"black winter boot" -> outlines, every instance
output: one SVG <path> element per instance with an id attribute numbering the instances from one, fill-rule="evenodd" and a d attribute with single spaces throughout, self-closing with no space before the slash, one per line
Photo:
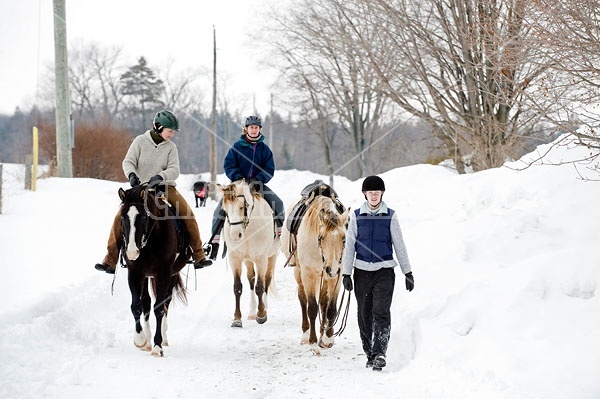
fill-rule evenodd
<path id="1" fill-rule="evenodd" d="M 103 271 L 109 274 L 115 274 L 115 269 L 104 263 L 100 263 L 95 265 L 95 269 L 99 271 Z"/>
<path id="2" fill-rule="evenodd" d="M 373 361 L 373 370 L 376 371 L 381 371 L 383 367 L 387 366 L 386 365 L 386 357 L 383 355 L 377 355 Z"/>

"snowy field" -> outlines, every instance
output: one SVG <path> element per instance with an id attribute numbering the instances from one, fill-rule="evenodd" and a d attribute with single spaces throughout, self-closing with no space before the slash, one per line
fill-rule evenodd
<path id="1" fill-rule="evenodd" d="M 333 347 L 316 356 L 307 346 L 300 345 L 300 314 L 292 268 L 282 268 L 285 260 L 281 254 L 275 277 L 278 295 L 269 299 L 269 319 L 264 326 L 245 319 L 243 329 L 230 328 L 234 305 L 231 273 L 224 259 L 202 271 L 186 270 L 189 305 L 174 302 L 169 315 L 169 343 L 164 358 L 155 358 L 133 346 L 133 322 L 125 269 L 118 269 L 111 294 L 112 277 L 92 268 L 102 259 L 112 219 L 119 206 L 117 190 L 127 184 L 87 179 L 40 179 L 37 192 L 24 191 L 22 167 L 4 164 L 4 200 L 0 223 L 1 273 L 0 350 L 4 357 L 0 365 L 0 398 L 239 398 L 521 398 L 584 399 L 600 398 L 600 246 L 598 242 L 600 219 L 595 208 L 600 197 L 600 183 L 581 180 L 580 174 L 596 178 L 583 166 L 535 166 L 518 172 L 519 161 L 501 168 L 460 176 L 441 166 L 420 165 L 396 169 L 381 175 L 388 189 L 383 198 L 398 214 L 415 276 L 415 291 L 408 293 L 398 269 L 392 312 L 392 335 L 388 352 L 388 366 L 380 373 L 365 368 L 358 332 L 354 297 L 346 330 Z M 304 171 L 278 171 L 270 185 L 288 205 L 296 200 L 303 186 L 323 176 Z M 336 177 L 335 188 L 345 206 L 358 207 L 363 199 L 359 182 Z M 205 208 L 194 208 L 203 239 L 208 239 L 215 202 L 209 200 Z M 559 148 L 550 153 L 548 160 L 556 162 L 580 157 L 584 150 Z M 192 184 L 196 176 L 184 175 L 178 181 L 179 188 L 193 205 Z M 243 312 L 248 306 L 248 290 L 245 282 Z"/>

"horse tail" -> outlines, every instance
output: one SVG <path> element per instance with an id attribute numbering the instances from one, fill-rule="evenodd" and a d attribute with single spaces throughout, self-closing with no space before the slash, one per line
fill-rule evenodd
<path id="1" fill-rule="evenodd" d="M 181 302 L 186 305 L 188 304 L 187 296 L 187 292 L 185 288 L 184 282 L 179 273 L 172 277 L 175 279 L 174 289 L 176 295 Z"/>
<path id="2" fill-rule="evenodd" d="M 276 299 L 278 298 L 278 292 L 277 287 L 275 283 L 275 279 L 273 278 L 270 283 L 269 287 L 268 292 L 269 295 Z"/>
<path id="3" fill-rule="evenodd" d="M 180 274 L 176 273 L 172 278 L 174 279 L 173 289 L 174 293 L 181 302 L 186 305 L 188 304 L 187 296 L 187 292 L 182 278 Z M 151 284 L 151 288 L 155 299 L 156 297 L 156 285 L 155 278 L 150 278 Z M 172 291 L 169 295 L 173 295 Z"/>

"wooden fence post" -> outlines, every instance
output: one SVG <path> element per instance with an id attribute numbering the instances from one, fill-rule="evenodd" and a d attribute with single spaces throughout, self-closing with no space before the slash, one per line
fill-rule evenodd
<path id="1" fill-rule="evenodd" d="M 32 155 L 31 154 L 27 155 L 26 154 L 25 169 L 25 173 L 24 188 L 27 190 L 31 190 L 32 172 Z"/>

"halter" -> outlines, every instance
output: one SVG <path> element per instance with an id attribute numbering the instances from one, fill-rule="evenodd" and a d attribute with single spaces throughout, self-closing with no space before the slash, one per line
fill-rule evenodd
<path id="1" fill-rule="evenodd" d="M 228 213 L 226 216 L 227 221 L 230 226 L 238 225 L 242 224 L 242 227 L 245 232 L 247 226 L 249 222 L 249 218 L 253 211 L 254 207 L 254 200 L 253 198 L 252 206 L 250 210 L 250 212 L 248 212 L 248 206 L 250 205 L 246 200 L 245 196 L 240 194 L 235 197 L 238 198 L 243 198 L 244 202 L 244 215 L 242 220 L 234 222 L 231 222 Z"/>

